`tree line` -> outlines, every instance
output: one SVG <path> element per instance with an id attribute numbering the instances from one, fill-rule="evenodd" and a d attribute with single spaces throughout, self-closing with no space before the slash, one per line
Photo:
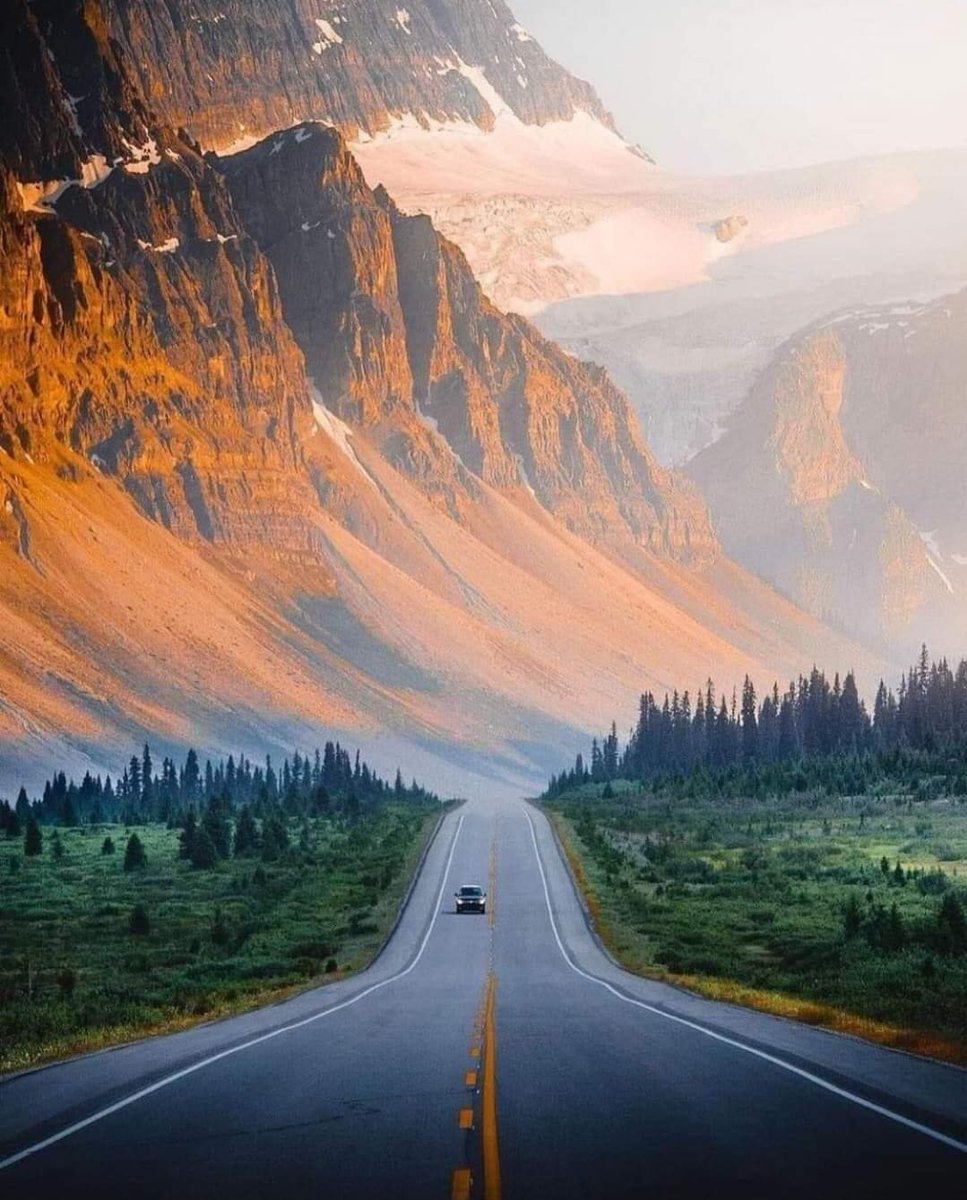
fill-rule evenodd
<path id="1" fill-rule="evenodd" d="M 546 795 L 553 797 L 585 783 L 623 779 L 642 783 L 668 781 L 724 791 L 803 791 L 817 783 L 830 791 L 863 792 L 881 776 L 912 778 L 945 776 L 956 795 L 967 795 L 967 659 L 953 669 L 946 659 L 933 662 L 924 646 L 919 661 L 904 674 L 896 691 L 880 682 L 871 713 L 860 696 L 853 671 L 830 680 L 817 667 L 781 692 L 778 683 L 761 700 L 748 676 L 740 690 L 717 696 L 711 679 L 693 698 L 689 692 L 666 694 L 660 705 L 651 692 L 641 695 L 637 722 L 622 748 L 614 722 L 605 738 L 593 740 L 589 762 L 579 753 L 572 768 L 551 778 Z"/>
<path id="2" fill-rule="evenodd" d="M 311 756 L 296 752 L 276 766 L 268 755 L 263 763 L 254 763 L 245 755 L 202 765 L 195 749 L 190 749 L 180 767 L 168 756 L 157 770 L 148 744 L 139 755 L 133 755 L 118 777 L 85 774 L 79 783 L 60 771 L 47 780 L 41 796 L 32 800 L 22 786 L 15 804 L 0 799 L 0 832 L 16 838 L 27 826 L 123 823 L 129 826 L 157 822 L 183 826 L 190 813 L 194 819 L 213 810 L 226 819 L 244 807 L 258 819 L 334 814 L 354 817 L 389 800 L 414 802 L 438 799 L 414 781 L 406 785 L 398 768 L 393 783 L 384 780 L 362 759 L 358 749 L 354 757 L 337 742 L 329 741 Z"/>

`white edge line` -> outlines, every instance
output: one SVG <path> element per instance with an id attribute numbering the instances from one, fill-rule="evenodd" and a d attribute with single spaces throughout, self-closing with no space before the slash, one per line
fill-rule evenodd
<path id="1" fill-rule="evenodd" d="M 0 1161 L 0 1170 L 10 1167 L 28 1157 L 38 1153 L 138 1101 L 214 1063 L 291 1031 L 298 1029 L 349 1007 L 375 992 L 407 976 L 421 960 L 439 915 L 457 843 L 465 817 L 462 813 L 452 840 L 432 918 L 416 955 L 405 969 L 367 988 L 353 997 L 315 1014 L 281 1027 L 203 1059 L 140 1090 L 42 1140 Z"/>
<path id="2" fill-rule="evenodd" d="M 967 1144 L 846 1090 L 814 1074 L 773 1055 L 737 1040 L 713 1031 L 699 1024 L 623 994 L 605 980 L 586 972 L 571 959 L 562 942 L 553 913 L 546 876 L 538 847 L 534 824 L 530 814 L 525 812 L 541 878 L 546 906 L 554 938 L 565 962 L 575 973 L 608 991 L 619 1000 L 686 1027 L 707 1037 L 735 1048 L 772 1064 L 850 1102 L 933 1139 L 963 1153 L 967 1153 Z"/>

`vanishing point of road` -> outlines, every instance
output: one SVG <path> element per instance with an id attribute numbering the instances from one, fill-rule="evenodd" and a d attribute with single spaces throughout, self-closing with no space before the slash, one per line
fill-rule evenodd
<path id="1" fill-rule="evenodd" d="M 624 973 L 599 949 L 543 814 L 524 803 L 473 801 L 447 814 L 437 831 L 394 935 L 368 971 L 257 1012 L 6 1078 L 0 1084 L 0 1195 L 6 1200 L 55 1197 L 368 1200 L 372 1197 L 506 1200 L 649 1197 L 870 1198 L 967 1195 L 967 1071 L 709 1000 Z M 485 882 L 489 895 L 487 916 L 455 916 L 452 892 L 467 882 Z"/>

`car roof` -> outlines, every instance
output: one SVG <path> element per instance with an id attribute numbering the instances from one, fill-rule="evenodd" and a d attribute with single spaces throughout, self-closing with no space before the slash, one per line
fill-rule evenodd
<path id="1" fill-rule="evenodd" d="M 461 886 L 459 890 L 463 893 L 467 893 L 471 892 L 476 893 L 483 893 L 483 888 L 479 885 L 468 885 L 466 884 Z"/>

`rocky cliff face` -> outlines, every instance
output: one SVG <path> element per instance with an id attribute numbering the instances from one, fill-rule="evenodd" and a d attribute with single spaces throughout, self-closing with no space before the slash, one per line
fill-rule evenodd
<path id="1" fill-rule="evenodd" d="M 294 331 L 325 404 L 345 420 L 366 429 L 392 463 L 459 509 L 460 480 L 468 474 L 511 495 L 529 495 L 578 533 L 630 559 L 644 550 L 702 562 L 715 554 L 715 545 L 703 506 L 685 482 L 658 467 L 644 443 L 625 401 L 601 370 L 569 358 L 521 318 L 502 315 L 484 296 L 461 252 L 436 232 L 427 217 L 402 215 L 384 191 L 372 192 L 336 131 L 305 124 L 228 159 L 211 160 L 223 171 L 241 217 L 275 266 L 287 321 Z M 439 434 L 450 453 L 440 454 Z"/>
<path id="2" fill-rule="evenodd" d="M 967 374 L 967 296 L 963 293 L 926 305 L 906 305 L 853 312 L 807 330 L 783 348 L 721 440 L 696 458 L 688 469 L 710 501 L 725 548 L 813 611 L 907 649 L 923 637 L 943 644 L 964 636 L 966 606 L 964 602 L 967 489 L 961 459 L 967 436 L 963 381 Z"/>
<path id="3" fill-rule="evenodd" d="M 415 124 L 462 122 L 491 129 L 497 107 L 506 106 L 527 124 L 570 119 L 579 109 L 611 124 L 592 88 L 553 63 L 515 20 L 503 0 L 413 0 L 397 6 L 374 0 L 356 0 L 352 3 L 306 0 L 267 5 L 258 0 L 171 0 L 162 6 L 107 0 L 103 19 L 135 70 L 148 103 L 170 126 L 187 128 L 207 147 L 223 147 L 307 120 L 330 122 L 351 137 L 374 134 L 405 117 Z M 487 102 L 489 88 L 501 97 Z"/>
<path id="4" fill-rule="evenodd" d="M 0 72 L 0 104 L 18 119 L 4 121 L 0 130 L 0 158 L 16 180 L 25 183 L 62 179 L 103 176 L 112 165 L 144 157 L 152 121 L 106 27 L 104 10 L 85 0 L 34 0 L 9 0 L 0 16 L 3 56 Z"/>
<path id="5" fill-rule="evenodd" d="M 70 187 L 58 201 L 57 214 L 35 216 L 13 212 L 2 222 L 4 319 L 0 332 L 0 443 L 9 456 L 57 466 L 65 452 L 75 456 L 69 471 L 105 472 L 119 479 L 144 513 L 181 536 L 249 545 L 261 541 L 279 551 L 308 549 L 277 489 L 271 506 L 252 484 L 254 475 L 292 477 L 300 461 L 296 415 L 309 409 L 300 354 L 282 320 L 273 274 L 251 240 L 239 229 L 219 179 L 183 144 L 145 176 L 116 172 L 96 189 Z M 298 492 L 291 481 L 281 490 Z"/>

